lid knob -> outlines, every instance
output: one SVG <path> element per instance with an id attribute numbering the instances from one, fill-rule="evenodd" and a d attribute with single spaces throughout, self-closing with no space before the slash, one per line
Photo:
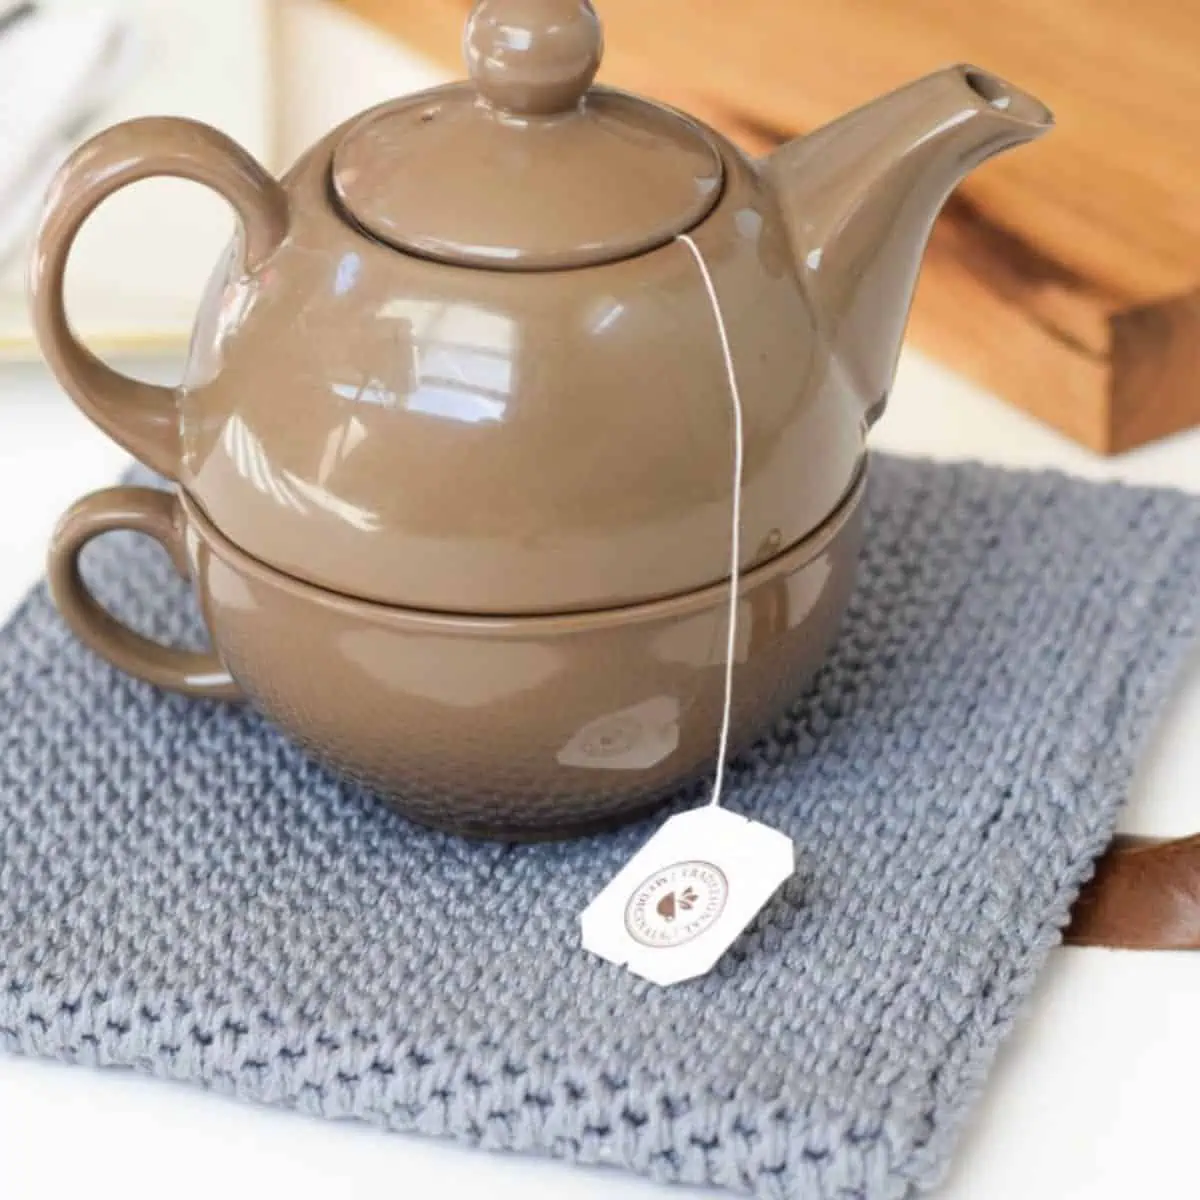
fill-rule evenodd
<path id="1" fill-rule="evenodd" d="M 580 104 L 597 73 L 603 53 L 603 36 L 600 22 L 589 0 L 478 0 L 465 30 L 465 54 L 470 74 L 481 96 L 495 107 L 516 115 L 538 116 L 570 111 Z"/>

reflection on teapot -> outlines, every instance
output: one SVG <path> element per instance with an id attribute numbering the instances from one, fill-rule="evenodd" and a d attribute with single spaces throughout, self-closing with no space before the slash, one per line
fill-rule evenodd
<path id="1" fill-rule="evenodd" d="M 697 619 L 710 631 L 728 609 L 732 455 L 728 371 L 712 317 L 716 296 L 744 413 L 740 586 L 747 633 L 738 655 L 734 743 L 763 731 L 824 659 L 854 581 L 869 430 L 886 403 L 923 249 L 939 206 L 968 169 L 1049 129 L 1051 116 L 1035 99 L 976 67 L 949 67 L 756 161 L 687 115 L 593 83 L 604 47 L 597 15 L 587 0 L 479 0 L 464 39 L 470 80 L 382 104 L 330 131 L 279 180 L 217 130 L 175 117 L 129 121 L 86 142 L 64 166 L 49 194 L 31 269 L 34 320 L 47 361 L 78 405 L 119 443 L 176 484 L 174 496 L 122 488 L 85 499 L 62 521 L 51 558 L 51 588 L 66 618 L 89 645 L 138 677 L 199 696 L 247 696 L 292 735 L 422 820 L 471 832 L 542 837 L 629 816 L 712 764 L 721 707 L 721 672 L 689 648 L 672 658 L 658 647 L 689 646 Z M 162 388 L 124 377 L 77 343 L 64 310 L 63 279 L 71 244 L 88 213 L 117 188 L 155 174 L 179 175 L 218 190 L 235 208 L 240 227 L 202 302 L 182 387 Z M 135 528 L 160 539 L 193 577 L 215 645 L 206 656 L 156 646 L 115 625 L 85 591 L 75 560 L 86 541 L 110 528 Z M 648 702 L 678 710 L 672 737 L 620 770 L 574 764 L 578 751 L 597 761 L 593 722 Z M 461 677 L 496 685 L 452 695 L 414 683 L 413 661 L 436 662 L 439 644 Z M 507 662 L 521 688 L 499 686 Z"/>

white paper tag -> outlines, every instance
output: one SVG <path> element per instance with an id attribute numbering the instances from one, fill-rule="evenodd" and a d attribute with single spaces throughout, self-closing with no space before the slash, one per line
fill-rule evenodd
<path id="1" fill-rule="evenodd" d="M 795 869 L 793 842 L 785 834 L 711 804 L 670 818 L 581 913 L 583 948 L 658 985 L 666 986 L 706 974 Z"/>

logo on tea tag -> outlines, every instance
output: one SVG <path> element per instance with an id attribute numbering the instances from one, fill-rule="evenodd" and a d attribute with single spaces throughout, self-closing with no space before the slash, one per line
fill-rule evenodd
<path id="1" fill-rule="evenodd" d="M 667 948 L 685 944 L 703 933 L 714 924 L 724 909 L 728 894 L 728 882 L 721 869 L 707 862 L 691 861 L 672 865 L 648 877 L 629 899 L 625 912 L 625 927 L 632 937 L 643 945 Z"/>
<path id="2" fill-rule="evenodd" d="M 587 907 L 581 917 L 583 948 L 664 987 L 707 973 L 795 869 L 793 843 L 785 834 L 712 805 L 677 815 L 666 822 Z"/>

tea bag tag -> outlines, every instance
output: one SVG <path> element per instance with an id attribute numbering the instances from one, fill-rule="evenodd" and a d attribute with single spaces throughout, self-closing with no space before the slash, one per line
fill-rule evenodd
<path id="1" fill-rule="evenodd" d="M 707 974 L 795 869 L 793 840 L 780 832 L 713 804 L 676 815 L 665 823 L 584 910 L 581 919 L 583 948 L 662 987 Z"/>
<path id="2" fill-rule="evenodd" d="M 667 986 L 707 974 L 795 869 L 793 842 L 785 834 L 721 808 L 730 734 L 740 575 L 740 527 L 744 448 L 742 405 L 728 335 L 711 272 L 693 238 L 684 233 L 676 238 L 693 255 L 710 300 L 726 370 L 734 426 L 729 602 L 723 705 L 713 791 L 708 806 L 679 814 L 666 822 L 581 914 L 583 948 L 658 985 Z M 591 730 L 583 745 L 567 747 L 576 756 L 593 743 L 606 748 L 605 729 Z M 663 743 L 669 755 L 678 745 L 678 709 L 671 711 L 672 740 Z M 623 715 L 639 711 L 647 718 L 652 705 L 644 705 Z"/>

